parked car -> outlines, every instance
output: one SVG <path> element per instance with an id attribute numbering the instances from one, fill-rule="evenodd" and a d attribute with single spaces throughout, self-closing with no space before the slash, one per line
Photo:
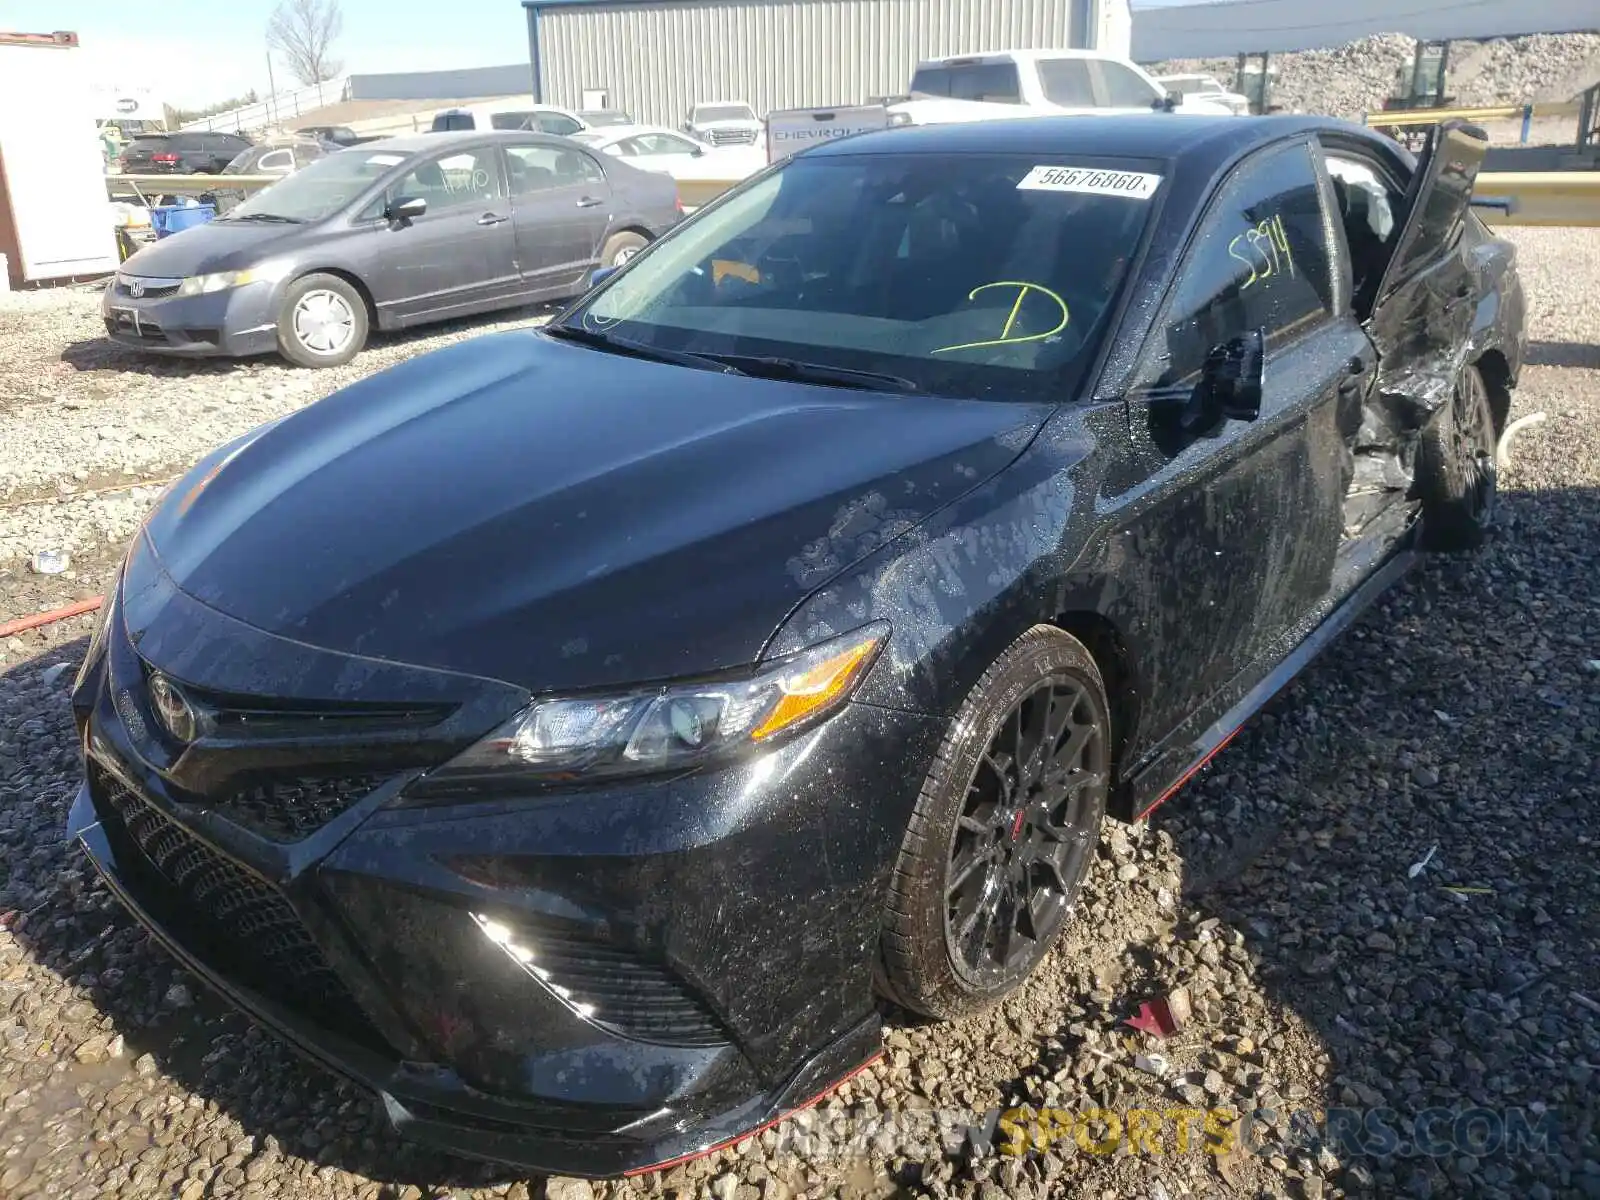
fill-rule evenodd
<path id="1" fill-rule="evenodd" d="M 1214 76 L 1203 74 L 1178 74 L 1155 77 L 1155 82 L 1167 91 L 1186 98 L 1192 96 L 1223 106 L 1236 116 L 1250 113 L 1250 103 L 1248 97 L 1225 88 Z"/>
<path id="2" fill-rule="evenodd" d="M 272 138 L 247 148 L 227 164 L 222 175 L 287 175 L 340 149 L 339 145 L 314 138 L 313 137 Z"/>
<path id="3" fill-rule="evenodd" d="M 923 124 L 1053 115 L 1104 115 L 1121 112 L 1140 113 L 1167 106 L 1184 115 L 1229 115 L 1231 108 L 1206 96 L 1183 95 L 1174 104 L 1166 91 L 1137 64 L 1106 52 L 1090 50 L 1008 50 L 924 60 L 917 65 L 909 86 L 910 98 L 890 105 L 891 121 L 896 124 Z"/>
<path id="4" fill-rule="evenodd" d="M 347 126 L 315 125 L 301 128 L 295 131 L 299 135 L 344 147 L 368 143 L 382 139 L 378 137 L 363 137 Z"/>
<path id="5" fill-rule="evenodd" d="M 338 366 L 359 352 L 372 328 L 388 329 L 575 295 L 600 263 L 618 264 L 669 228 L 681 215 L 673 181 L 591 153 L 571 140 L 533 133 L 410 135 L 329 154 L 254 195 L 212 222 L 167 238 L 130 256 L 104 293 L 103 314 L 108 337 L 142 349 L 168 354 L 237 357 L 276 351 L 302 366 Z"/>
<path id="6" fill-rule="evenodd" d="M 743 146 L 714 149 L 685 135 L 662 127 L 626 125 L 593 129 L 574 135 L 576 140 L 643 170 L 665 173 L 676 180 L 740 180 L 767 165 L 764 154 L 757 147 Z"/>
<path id="7" fill-rule="evenodd" d="M 889 129 L 799 153 L 697 213 L 545 327 L 492 335 L 412 358 L 216 449 L 157 501 L 112 586 L 71 696 L 86 772 L 68 826 L 117 896 L 193 971 L 305 1052 L 376 1089 L 397 1128 L 435 1146 L 566 1176 L 630 1173 L 714 1151 L 823 1093 L 882 1053 L 881 998 L 936 1019 L 974 1012 L 1017 989 L 1071 924 L 1105 814 L 1136 819 L 1165 799 L 1428 549 L 1470 548 L 1492 519 L 1495 444 L 1523 358 L 1525 305 L 1512 254 L 1467 209 L 1485 140 L 1453 124 L 1420 163 L 1386 139 L 1333 119 L 1146 116 Z"/>
<path id="8" fill-rule="evenodd" d="M 695 103 L 688 113 L 682 130 L 710 146 L 758 146 L 762 143 L 764 126 L 750 104 L 744 101 L 710 101 Z"/>
<path id="9" fill-rule="evenodd" d="M 591 129 L 609 126 L 630 125 L 634 123 L 632 118 L 626 111 L 611 109 L 602 109 L 598 110 L 578 110 L 575 116 Z"/>
<path id="10" fill-rule="evenodd" d="M 453 132 L 471 130 L 525 130 L 568 136 L 587 128 L 585 122 L 572 112 L 547 105 L 511 104 L 489 104 L 443 110 L 435 114 L 431 123 L 431 132 Z"/>
<path id="11" fill-rule="evenodd" d="M 231 161 L 252 144 L 248 139 L 238 135 L 224 133 L 172 133 L 168 134 L 148 134 L 136 138 L 125 147 L 121 155 L 122 172 L 133 174 L 217 174 L 222 172 Z"/>

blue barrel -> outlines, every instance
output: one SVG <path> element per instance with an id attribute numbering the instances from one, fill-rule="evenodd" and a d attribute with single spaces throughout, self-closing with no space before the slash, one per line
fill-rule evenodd
<path id="1" fill-rule="evenodd" d="M 151 223 L 158 239 L 167 237 L 174 233 L 212 220 L 216 214 L 215 206 L 209 203 L 190 206 L 175 205 L 155 206 L 150 209 Z"/>

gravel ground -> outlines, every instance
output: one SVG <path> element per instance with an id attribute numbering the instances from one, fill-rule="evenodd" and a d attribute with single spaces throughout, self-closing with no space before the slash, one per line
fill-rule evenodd
<path id="1" fill-rule="evenodd" d="M 1600 622 L 1593 549 L 1600 523 L 1600 232 L 1518 231 L 1535 341 L 1513 415 L 1547 414 L 1519 438 L 1504 484 L 1505 529 L 1482 555 L 1428 563 L 1316 664 L 1147 825 L 1109 828 L 1078 925 L 1028 987 L 989 1014 L 938 1027 L 891 1016 L 883 1059 L 818 1110 L 714 1158 L 620 1185 L 532 1179 L 410 1148 L 386 1131 L 377 1106 L 219 1005 L 135 928 L 60 835 L 79 773 L 64 694 L 89 618 L 8 639 L 0 665 L 0 1198 L 34 1197 L 554 1197 L 708 1196 L 740 1200 L 806 1195 L 976 1197 L 1389 1196 L 1600 1197 L 1600 912 L 1597 908 L 1596 752 L 1600 752 Z M 51 499 L 0 510 L 0 620 L 95 591 L 149 493 L 57 499 L 58 491 L 168 475 L 219 440 L 400 357 L 484 326 L 386 343 L 339 374 L 152 364 L 93 343 L 94 297 L 67 292 L 6 299 L 0 317 L 0 496 Z M 1019 1104 L 1071 1110 L 1197 1107 L 1248 1115 L 1250 1153 L 1178 1142 L 1169 1120 L 1154 1141 L 1097 1154 L 1106 1128 L 1094 1124 L 1026 1158 L 996 1153 L 1009 1134 L 983 1114 Z M 1521 1122 L 1545 1141 L 1512 1149 L 1443 1144 L 1406 1157 L 1308 1141 L 1289 1112 L 1385 1108 L 1401 1138 L 1418 1112 L 1488 1110 L 1478 1134 Z M 1195 999 L 1190 1026 L 1159 1046 L 1122 1025 L 1143 1001 L 1180 985 Z M 16 557 L 45 539 L 68 540 L 79 552 L 77 578 L 32 576 Z M 1161 1078 L 1135 1063 L 1156 1052 L 1168 1065 Z M 839 1130 L 874 1133 L 853 1147 Z"/>

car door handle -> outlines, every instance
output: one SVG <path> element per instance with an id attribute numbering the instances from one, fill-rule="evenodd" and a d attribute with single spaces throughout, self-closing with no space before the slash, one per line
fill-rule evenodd
<path id="1" fill-rule="evenodd" d="M 478 217 L 477 224 L 481 226 L 490 226 L 502 223 L 508 219 L 507 217 L 495 214 L 491 212 L 487 212 Z"/>
<path id="2" fill-rule="evenodd" d="M 576 206 L 580 208 L 587 208 L 601 205 L 604 202 L 599 198 L 585 196 L 576 200 Z"/>

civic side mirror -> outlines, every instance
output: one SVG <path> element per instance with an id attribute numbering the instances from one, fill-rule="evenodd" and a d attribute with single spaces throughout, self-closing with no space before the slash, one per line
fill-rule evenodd
<path id="1" fill-rule="evenodd" d="M 1202 377 L 1207 407 L 1219 418 L 1255 421 L 1260 415 L 1264 382 L 1265 331 L 1256 328 L 1215 347 L 1208 355 Z"/>
<path id="2" fill-rule="evenodd" d="M 427 201 L 425 197 L 402 197 L 395 200 L 386 211 L 386 216 L 392 222 L 403 225 L 424 215 L 427 210 Z"/>
<path id="3" fill-rule="evenodd" d="M 616 266 L 603 266 L 595 268 L 591 273 L 590 282 L 590 288 L 597 286 L 616 272 L 619 268 Z"/>

